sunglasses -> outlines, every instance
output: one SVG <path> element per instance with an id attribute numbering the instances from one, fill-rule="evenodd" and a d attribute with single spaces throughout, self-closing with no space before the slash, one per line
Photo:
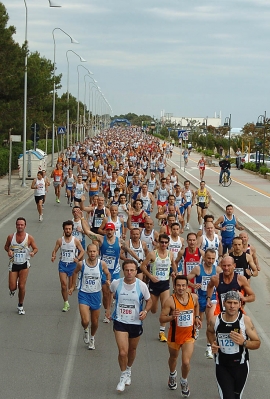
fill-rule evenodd
<path id="1" fill-rule="evenodd" d="M 158 243 L 163 244 L 168 244 L 170 242 L 168 241 L 161 241 Z"/>

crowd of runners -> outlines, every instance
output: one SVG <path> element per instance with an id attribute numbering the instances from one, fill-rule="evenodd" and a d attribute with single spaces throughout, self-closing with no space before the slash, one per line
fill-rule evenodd
<path id="1" fill-rule="evenodd" d="M 187 398 L 190 394 L 188 376 L 194 345 L 205 316 L 207 325 L 206 348 L 205 354 L 207 359 L 215 357 L 217 381 L 221 398 L 233 399 L 241 398 L 248 373 L 248 349 L 257 349 L 261 343 L 251 321 L 244 313 L 244 304 L 256 300 L 250 282 L 260 269 L 255 249 L 248 241 L 248 236 L 234 214 L 232 205 L 227 205 L 223 215 L 215 221 L 209 210 L 212 199 L 203 179 L 205 165 L 203 157 L 199 162 L 201 182 L 198 190 L 193 190 L 188 179 L 181 184 L 176 169 L 169 166 L 169 160 L 173 152 L 173 143 L 163 143 L 136 127 L 124 128 L 105 129 L 101 134 L 70 147 L 60 155 L 50 178 L 41 170 L 32 184 L 39 222 L 46 223 L 46 195 L 52 179 L 56 203 L 67 208 L 67 217 L 63 224 L 63 235 L 57 239 L 51 255 L 52 262 L 60 255 L 58 267 L 63 305 L 62 312 L 68 312 L 70 308 L 69 297 L 77 290 L 84 342 L 90 350 L 95 350 L 95 341 L 101 308 L 104 312 L 103 323 L 112 322 L 119 353 L 119 363 L 121 374 L 117 389 L 121 393 L 131 382 L 131 368 L 136 356 L 136 349 L 143 331 L 142 324 L 149 313 L 157 313 L 161 304 L 161 311 L 156 335 L 160 342 L 167 342 L 169 351 L 169 390 L 177 389 L 177 357 L 182 350 L 182 362 L 180 383 L 182 396 Z M 38 251 L 34 238 L 26 233 L 26 220 L 19 217 L 16 222 L 16 233 L 9 235 L 5 245 L 9 258 L 9 281 L 10 295 L 14 296 L 17 289 L 19 297 L 18 314 L 25 314 L 24 305 L 25 287 L 31 259 Z M 190 231 L 190 217 L 195 208 L 198 224 L 196 231 Z M 237 237 L 235 229 L 241 230 Z M 182 236 L 187 231 L 186 241 Z M 86 245 L 86 236 L 91 242 Z M 170 328 L 166 334 L 166 323 Z"/>

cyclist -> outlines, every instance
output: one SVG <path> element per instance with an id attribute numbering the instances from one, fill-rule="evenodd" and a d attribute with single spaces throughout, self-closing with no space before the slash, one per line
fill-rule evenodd
<path id="1" fill-rule="evenodd" d="M 222 181 L 223 174 L 226 173 L 227 173 L 228 177 L 229 180 L 230 176 L 230 172 L 231 166 L 228 155 L 227 157 L 226 155 L 225 159 L 224 159 L 219 162 L 219 166 L 221 167 L 219 178 L 219 185 L 221 185 Z"/>

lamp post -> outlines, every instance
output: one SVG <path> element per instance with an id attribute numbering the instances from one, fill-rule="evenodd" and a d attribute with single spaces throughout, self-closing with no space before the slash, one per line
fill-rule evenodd
<path id="1" fill-rule="evenodd" d="M 204 131 L 206 135 L 206 152 L 207 150 L 207 146 L 208 142 L 207 144 L 208 132 L 207 127 L 208 117 L 207 117 L 203 119 L 203 123 L 202 124 Z"/>
<path id="2" fill-rule="evenodd" d="M 74 53 L 77 57 L 79 57 L 81 62 L 86 62 L 86 60 L 74 51 L 72 50 L 67 50 L 66 53 L 67 62 L 68 66 L 67 81 L 67 146 L 69 146 L 69 134 L 70 130 L 69 125 L 69 64 L 68 53 L 70 52 Z"/>
<path id="3" fill-rule="evenodd" d="M 28 53 L 28 42 L 27 38 L 28 34 L 28 10 L 26 0 L 24 0 L 25 10 L 25 40 L 26 52 L 25 57 L 24 78 L 24 109 L 23 130 L 23 159 L 22 180 L 22 187 L 26 187 L 26 182 L 25 184 L 26 176 L 26 152 L 27 130 L 27 81 Z M 58 5 L 49 0 L 49 5 L 53 8 L 58 7 L 62 7 Z"/>
<path id="4" fill-rule="evenodd" d="M 52 151 L 51 166 L 53 166 L 54 162 L 53 163 L 54 155 L 54 151 L 55 131 L 55 86 L 55 73 L 56 67 L 55 69 L 56 63 L 55 65 L 56 48 L 56 44 L 54 34 L 55 30 L 59 30 L 69 37 L 71 41 L 71 43 L 78 44 L 78 40 L 77 42 L 75 39 L 62 29 L 58 27 L 53 29 L 52 33 L 54 45 L 54 53 L 53 72 L 53 115 L 52 134 Z"/>
<path id="5" fill-rule="evenodd" d="M 230 145 L 231 131 L 231 113 L 230 116 L 225 118 L 224 125 L 224 127 L 228 127 L 229 129 L 229 152 L 228 154 L 230 159 L 230 151 L 231 143 Z"/>
<path id="6" fill-rule="evenodd" d="M 88 74 L 85 74 L 84 77 L 84 118 L 83 122 L 85 127 L 84 130 L 84 138 L 85 140 L 86 124 L 86 77 L 89 77 L 94 83 L 98 83 L 97 82 L 93 77 Z M 89 129 L 90 111 L 90 102 L 89 105 L 89 112 L 88 125 L 88 131 Z M 93 82 L 89 82 L 89 86 L 91 83 Z M 89 92 L 90 94 L 90 90 L 89 88 Z"/>
<path id="7" fill-rule="evenodd" d="M 79 101 L 80 90 L 79 88 L 80 84 L 79 79 L 79 67 L 81 67 L 85 69 L 88 73 L 89 75 L 93 75 L 93 73 L 87 68 L 80 64 L 78 65 L 77 66 L 78 82 L 78 86 L 77 103 L 77 120 L 76 137 L 76 141 L 78 141 L 79 133 Z"/>
<path id="8" fill-rule="evenodd" d="M 265 163 L 265 150 L 266 132 L 266 110 L 264 114 L 265 115 L 259 115 L 259 116 L 257 120 L 256 127 L 259 128 L 264 128 L 263 141 L 263 166 Z M 260 163 L 260 158 L 259 160 L 259 165 Z"/>

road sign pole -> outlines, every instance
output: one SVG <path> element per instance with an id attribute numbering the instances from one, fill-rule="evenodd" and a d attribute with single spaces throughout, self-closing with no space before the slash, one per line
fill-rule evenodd
<path id="1" fill-rule="evenodd" d="M 34 149 L 36 152 L 36 132 L 37 134 L 36 127 L 36 123 L 34 123 Z"/>

